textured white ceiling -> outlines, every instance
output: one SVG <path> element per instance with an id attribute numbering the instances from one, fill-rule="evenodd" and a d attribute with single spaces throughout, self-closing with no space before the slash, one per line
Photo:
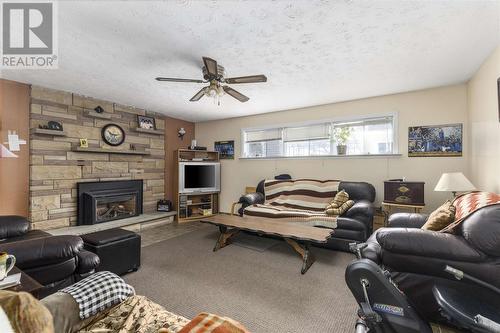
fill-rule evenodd
<path id="1" fill-rule="evenodd" d="M 499 42 L 500 1 L 283 1 L 141 1 L 129 2 L 107 1 L 59 1 L 59 70 L 2 71 L 1 76 L 10 79 L 73 92 L 149 109 L 187 120 L 199 121 L 247 115 L 296 108 L 464 82 L 471 76 Z M 232 85 L 251 99 L 244 105 L 226 94 L 220 107 L 207 98 L 195 103 L 187 101 L 204 85 L 193 83 L 171 83 L 154 81 L 155 76 L 201 78 L 201 56 L 210 56 L 226 67 L 228 76 L 264 74 L 269 78 L 267 83 Z"/>

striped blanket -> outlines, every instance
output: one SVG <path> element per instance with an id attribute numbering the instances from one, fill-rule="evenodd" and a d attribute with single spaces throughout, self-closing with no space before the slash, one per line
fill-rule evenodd
<path id="1" fill-rule="evenodd" d="M 310 225 L 332 228 L 336 228 L 337 216 L 328 216 L 325 211 L 326 207 L 337 193 L 340 181 L 336 180 L 328 180 L 324 181 L 308 179 L 298 179 L 296 180 L 266 180 L 264 185 L 265 199 L 264 204 L 259 204 L 247 207 L 244 211 L 244 215 L 274 218 L 283 218 L 292 219 L 292 222 L 299 222 Z"/>
<path id="2" fill-rule="evenodd" d="M 500 205 L 500 195 L 494 193 L 478 191 L 474 192 L 466 193 L 456 197 L 453 202 L 456 210 L 454 222 L 445 228 L 440 231 L 443 232 L 451 232 L 455 231 L 458 226 L 469 216 L 478 210 L 485 207 L 493 205 Z"/>

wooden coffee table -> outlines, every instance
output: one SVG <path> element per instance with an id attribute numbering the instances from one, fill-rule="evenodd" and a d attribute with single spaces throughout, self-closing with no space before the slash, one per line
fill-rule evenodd
<path id="1" fill-rule="evenodd" d="M 306 225 L 301 225 L 298 223 L 292 223 L 291 220 L 247 216 L 243 217 L 228 215 L 219 215 L 209 218 L 203 218 L 201 222 L 213 224 L 219 227 L 220 235 L 213 250 L 216 251 L 230 244 L 231 238 L 240 231 L 247 231 L 256 233 L 260 235 L 265 235 L 276 236 L 282 238 L 302 257 L 303 261 L 301 273 L 305 274 L 309 268 L 314 263 L 315 258 L 310 249 L 310 243 L 326 243 L 328 239 L 332 236 L 334 230 Z"/>

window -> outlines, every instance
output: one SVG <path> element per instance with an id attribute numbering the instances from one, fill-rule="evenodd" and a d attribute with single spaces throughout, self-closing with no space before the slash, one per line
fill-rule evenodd
<path id="1" fill-rule="evenodd" d="M 337 155 L 337 145 L 343 145 L 347 146 L 347 155 L 394 154 L 395 115 L 374 117 L 339 121 L 327 121 L 311 124 L 304 124 L 293 126 L 282 126 L 274 128 L 242 130 L 243 143 L 243 157 L 250 158 L 284 157 L 319 156 Z"/>

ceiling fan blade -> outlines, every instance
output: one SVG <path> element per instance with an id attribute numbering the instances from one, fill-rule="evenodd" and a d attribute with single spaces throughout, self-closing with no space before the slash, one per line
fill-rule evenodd
<path id="1" fill-rule="evenodd" d="M 241 102 L 245 102 L 249 100 L 249 98 L 228 86 L 223 86 L 223 88 L 225 92 Z"/>
<path id="2" fill-rule="evenodd" d="M 203 87 L 200 91 L 195 94 L 190 100 L 191 102 L 198 101 L 204 96 L 206 87 Z"/>
<path id="3" fill-rule="evenodd" d="M 178 82 L 188 82 L 199 83 L 203 83 L 206 81 L 201 80 L 191 79 L 173 78 L 157 77 L 158 78 L 154 78 L 158 81 Z"/>
<path id="4" fill-rule="evenodd" d="M 218 70 L 217 61 L 208 57 L 202 57 L 204 64 L 205 67 L 209 76 L 213 77 L 217 77 L 218 75 Z"/>
<path id="5" fill-rule="evenodd" d="M 254 75 L 250 76 L 236 77 L 230 78 L 226 78 L 224 81 L 229 84 L 249 83 L 267 82 L 267 77 L 264 75 Z"/>

